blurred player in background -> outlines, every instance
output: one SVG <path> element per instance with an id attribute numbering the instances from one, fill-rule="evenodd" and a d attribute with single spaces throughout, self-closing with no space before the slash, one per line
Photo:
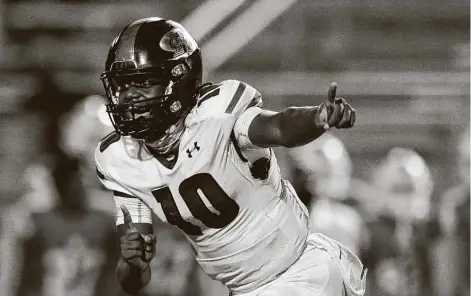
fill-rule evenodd
<path id="1" fill-rule="evenodd" d="M 73 155 L 79 158 L 83 161 L 87 163 L 87 167 L 94 167 L 93 157 L 94 149 L 96 141 L 100 141 L 106 135 L 113 131 L 112 124 L 107 113 L 104 104 L 107 100 L 103 97 L 98 95 L 90 95 L 74 105 L 69 111 L 62 116 L 59 122 L 60 136 L 59 142 L 61 149 L 69 155 Z"/>
<path id="2" fill-rule="evenodd" d="M 34 204 L 35 200 L 29 200 L 26 205 L 17 205 L 12 207 L 10 214 L 6 217 L 7 225 L 15 226 L 4 230 L 10 239 L 9 267 L 10 283 L 12 287 L 9 295 L 28 296 L 57 296 L 74 295 L 81 296 L 120 295 L 120 290 L 115 280 L 114 273 L 115 261 L 119 257 L 114 246 L 117 239 L 114 229 L 114 221 L 113 217 L 102 212 L 91 209 L 87 203 L 86 193 L 80 174 L 80 168 L 78 159 L 63 158 L 50 164 L 51 171 L 43 171 L 43 186 L 53 185 L 49 201 L 32 210 L 30 204 Z M 41 203 L 41 192 L 32 192 L 25 199 L 32 199 L 36 198 Z M 46 181 L 53 181 L 47 185 Z"/>
<path id="3" fill-rule="evenodd" d="M 348 153 L 343 143 L 336 137 L 330 133 L 326 133 L 315 141 L 303 146 L 290 150 L 294 164 L 300 173 L 297 177 L 302 179 L 304 184 L 298 184 L 304 186 L 310 195 L 308 207 L 310 215 L 310 223 L 311 231 L 322 233 L 331 237 L 342 243 L 359 256 L 361 248 L 367 244 L 367 238 L 365 222 L 358 211 L 357 203 L 350 194 L 351 176 L 351 161 Z"/>
<path id="4" fill-rule="evenodd" d="M 52 185 L 53 183 L 49 168 L 45 166 L 44 162 L 38 162 L 30 165 L 26 171 L 23 177 L 27 186 L 27 192 L 23 195 L 14 203 L 3 209 L 1 217 L 1 226 L 0 247 L 2 251 L 0 254 L 1 269 L 0 274 L 0 295 L 4 296 L 13 295 L 18 295 L 17 291 L 19 283 L 19 276 L 23 267 L 21 263 L 22 251 L 18 249 L 18 244 L 27 232 L 30 227 L 31 216 L 37 213 L 48 211 L 52 206 L 53 198 L 56 194 Z"/>
<path id="5" fill-rule="evenodd" d="M 61 116 L 59 123 L 59 145 L 62 152 L 69 156 L 74 157 L 80 160 L 83 182 L 85 187 L 89 193 L 87 196 L 91 197 L 89 201 L 90 205 L 98 209 L 108 212 L 114 216 L 116 212 L 111 210 L 114 203 L 113 199 L 109 198 L 109 194 L 96 178 L 96 168 L 93 159 L 94 149 L 99 141 L 108 134 L 114 130 L 104 105 L 106 99 L 98 95 L 91 95 L 86 97 L 81 101 L 74 105 L 70 111 Z"/>
<path id="6" fill-rule="evenodd" d="M 116 131 L 104 139 L 97 147 L 95 157 L 99 177 L 105 187 L 113 191 L 118 210 L 117 229 L 121 239 L 120 244 L 121 256 L 117 268 L 118 281 L 126 292 L 136 294 L 151 281 L 150 263 L 157 253 L 152 215 L 179 228 L 191 245 L 194 255 L 202 268 L 210 277 L 223 283 L 233 295 L 325 295 L 340 296 L 345 292 L 352 296 L 364 294 L 365 274 L 362 264 L 353 253 L 325 235 L 309 233 L 308 214 L 289 182 L 283 180 L 272 147 L 295 147 L 311 142 L 332 127 L 351 128 L 355 121 L 355 110 L 344 100 L 336 97 L 336 84 L 331 85 L 325 102 L 317 106 L 291 108 L 278 112 L 263 110 L 261 94 L 248 84 L 235 80 L 202 84 L 202 61 L 200 49 L 189 33 L 179 23 L 155 17 L 138 20 L 125 27 L 111 44 L 102 78 L 108 98 L 107 107 Z"/>
<path id="7" fill-rule="evenodd" d="M 433 184 L 428 166 L 422 157 L 413 150 L 399 147 L 391 149 L 386 158 L 381 161 L 372 173 L 372 183 L 365 187 L 359 198 L 364 199 L 364 205 L 370 215 L 366 216 L 369 220 L 367 224 L 370 232 L 370 240 L 369 247 L 363 255 L 365 264 L 370 270 L 370 277 L 366 295 L 374 296 L 378 295 L 389 296 L 403 295 L 408 296 L 431 295 L 430 264 L 429 250 L 431 242 L 428 226 L 431 218 L 431 197 L 433 189 Z"/>
<path id="8" fill-rule="evenodd" d="M 440 197 L 438 208 L 438 217 L 440 228 L 440 235 L 433 249 L 433 255 L 434 284 L 437 296 L 469 296 L 470 288 L 470 134 L 469 127 L 461 136 L 457 148 L 457 182 Z"/>
<path id="9" fill-rule="evenodd" d="M 61 150 L 59 154 L 47 155 L 30 165 L 25 175 L 30 190 L 17 202 L 11 206 L 4 217 L 4 225 L 13 225 L 12 229 L 5 226 L 2 245 L 6 246 L 5 256 L 9 262 L 6 274 L 11 274 L 12 283 L 8 287 L 9 295 L 100 295 L 106 291 L 114 293 L 122 293 L 114 278 L 114 266 L 110 269 L 109 261 L 114 262 L 117 256 L 114 242 L 117 238 L 114 229 L 114 210 L 110 216 L 110 205 L 114 204 L 97 181 L 95 168 L 93 162 L 89 161 L 93 154 L 95 143 L 112 129 L 107 113 L 103 108 L 103 98 L 98 96 L 88 96 L 78 103 L 68 112 L 62 116 L 59 122 L 59 141 Z M 96 223 L 98 233 L 90 234 L 90 229 Z M 21 245 L 20 250 L 9 246 Z M 97 199 L 99 193 L 104 196 Z"/>

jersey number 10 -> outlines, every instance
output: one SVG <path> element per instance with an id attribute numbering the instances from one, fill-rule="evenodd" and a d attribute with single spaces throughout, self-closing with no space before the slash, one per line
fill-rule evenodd
<path id="1" fill-rule="evenodd" d="M 235 219 L 239 211 L 239 206 L 233 199 L 228 196 L 213 177 L 213 176 L 207 173 L 198 173 L 184 180 L 179 187 L 179 192 L 191 213 L 196 218 L 209 228 L 214 228 L 219 229 L 226 226 Z M 184 220 L 179 211 L 170 189 L 166 186 L 155 190 L 151 192 L 157 201 L 160 204 L 168 222 L 169 223 L 179 228 L 189 235 L 202 235 L 201 229 L 197 226 Z M 205 204 L 198 191 L 201 191 L 211 204 L 220 214 L 213 213 Z"/>

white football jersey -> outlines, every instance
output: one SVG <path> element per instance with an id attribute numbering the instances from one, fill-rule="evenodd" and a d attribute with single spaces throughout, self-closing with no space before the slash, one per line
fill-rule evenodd
<path id="1" fill-rule="evenodd" d="M 272 150 L 256 147 L 249 142 L 247 135 L 248 125 L 261 110 L 261 96 L 254 88 L 240 81 L 229 80 L 203 88 L 197 103 L 185 120 L 186 127 L 180 142 L 178 159 L 173 169 L 167 168 L 149 154 L 144 146 L 126 137 L 119 137 L 115 134 L 104 139 L 97 147 L 95 157 L 98 175 L 105 187 L 114 191 L 117 209 L 117 225 L 124 222 L 119 206 L 124 203 L 130 211 L 134 223 L 151 223 L 151 210 L 163 221 L 174 225 L 183 231 L 194 251 L 197 260 L 205 272 L 212 278 L 220 281 L 234 292 L 247 292 L 272 280 L 300 257 L 309 231 L 307 211 L 288 182 L 282 179 L 277 162 Z"/>

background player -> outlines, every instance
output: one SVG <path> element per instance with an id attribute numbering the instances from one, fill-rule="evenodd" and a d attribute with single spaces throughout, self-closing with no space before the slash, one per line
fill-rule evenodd
<path id="1" fill-rule="evenodd" d="M 42 202 L 44 192 L 31 192 L 24 198 L 23 202 L 10 207 L 9 215 L 4 219 L 14 227 L 4 229 L 10 238 L 9 242 L 13 248 L 1 248 L 6 252 L 10 251 L 8 262 L 10 266 L 9 281 L 11 288 L 10 295 L 41 295 L 45 296 L 78 295 L 96 296 L 103 295 L 123 295 L 115 281 L 115 262 L 119 255 L 114 245 L 117 238 L 113 228 L 114 222 L 112 216 L 91 208 L 88 204 L 86 187 L 83 187 L 79 163 L 78 159 L 70 159 L 64 158 L 52 164 L 51 180 L 44 177 L 41 181 L 52 181 L 50 195 L 46 197 L 49 201 L 32 209 L 30 204 L 34 204 L 34 198 Z M 7 243 L 3 241 L 2 247 Z"/>
<path id="2" fill-rule="evenodd" d="M 445 296 L 460 295 L 469 295 L 470 291 L 470 193 L 470 178 L 469 174 L 470 168 L 470 132 L 468 127 L 461 135 L 455 149 L 456 165 L 458 169 L 455 175 L 455 181 L 453 185 L 445 191 L 438 201 L 437 210 L 439 229 L 439 235 L 432 248 L 433 252 L 432 262 L 433 284 L 435 295 Z"/>
<path id="3" fill-rule="evenodd" d="M 359 203 L 351 193 L 351 184 L 352 164 L 347 150 L 341 140 L 329 132 L 324 134 L 315 141 L 308 144 L 291 150 L 290 155 L 298 172 L 297 179 L 303 181 L 298 183 L 300 191 L 305 191 L 309 192 L 308 208 L 310 215 L 310 227 L 312 232 L 319 232 L 331 237 L 345 245 L 355 254 L 360 255 L 360 250 L 368 244 L 368 237 L 363 216 L 359 211 Z"/>
<path id="4" fill-rule="evenodd" d="M 370 271 L 367 291 L 366 295 L 377 295 L 394 296 L 400 293 L 411 296 L 426 295 L 431 295 L 430 254 L 431 243 L 433 238 L 429 228 L 431 218 L 433 183 L 428 165 L 418 153 L 410 149 L 397 147 L 390 150 L 389 152 L 372 172 L 371 182 L 357 192 L 364 191 L 357 198 L 363 201 L 363 206 L 368 210 L 367 225 L 370 235 L 370 243 L 365 251 L 362 259 Z"/>

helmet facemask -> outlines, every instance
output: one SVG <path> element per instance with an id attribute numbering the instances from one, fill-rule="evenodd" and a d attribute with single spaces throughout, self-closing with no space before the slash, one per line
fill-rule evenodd
<path id="1" fill-rule="evenodd" d="M 185 83 L 185 74 L 190 70 L 191 64 L 179 62 L 172 68 L 171 75 L 157 76 L 155 70 L 163 69 L 148 69 L 133 71 L 114 71 L 105 72 L 102 76 L 102 80 L 109 99 L 107 105 L 107 111 L 115 129 L 121 136 L 130 136 L 137 140 L 141 140 L 147 143 L 158 153 L 165 154 L 177 145 L 184 128 L 184 119 L 190 108 L 193 94 L 178 92 Z M 149 98 L 125 101 L 120 98 L 120 93 L 130 87 L 144 88 L 156 86 L 161 86 L 162 94 Z"/>

